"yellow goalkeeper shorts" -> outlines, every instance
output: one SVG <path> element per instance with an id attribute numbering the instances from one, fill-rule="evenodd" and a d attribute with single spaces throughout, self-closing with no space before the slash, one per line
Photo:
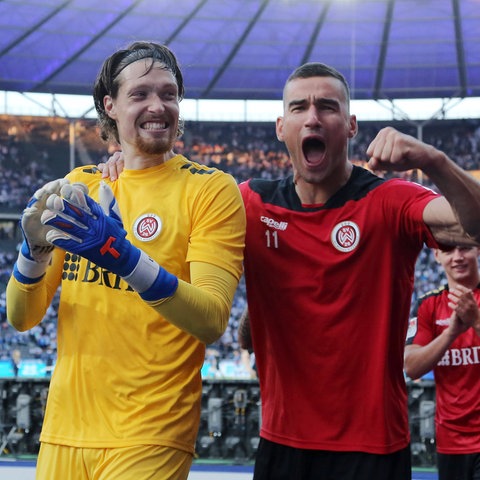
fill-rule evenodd
<path id="1" fill-rule="evenodd" d="M 151 445 L 143 445 L 131 447 L 101 449 L 97 448 L 81 448 L 45 443 L 41 443 L 36 470 L 36 480 L 168 480 L 187 480 L 193 457 L 190 453 L 168 447 Z"/>

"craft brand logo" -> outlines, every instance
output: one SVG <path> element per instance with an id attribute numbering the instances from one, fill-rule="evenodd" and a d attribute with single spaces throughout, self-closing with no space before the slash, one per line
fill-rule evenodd
<path id="1" fill-rule="evenodd" d="M 283 231 L 287 229 L 288 223 L 289 222 L 281 221 L 277 221 L 271 218 L 265 216 L 261 216 L 260 220 L 264 223 L 269 227 L 279 230 Z"/>

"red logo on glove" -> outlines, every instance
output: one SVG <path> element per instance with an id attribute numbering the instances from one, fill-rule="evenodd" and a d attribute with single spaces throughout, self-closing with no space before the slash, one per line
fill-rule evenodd
<path id="1" fill-rule="evenodd" d="M 102 247 L 101 246 L 100 252 L 102 256 L 106 254 L 107 253 L 109 253 L 116 259 L 120 257 L 120 253 L 114 248 L 110 245 L 117 239 L 111 235 Z"/>

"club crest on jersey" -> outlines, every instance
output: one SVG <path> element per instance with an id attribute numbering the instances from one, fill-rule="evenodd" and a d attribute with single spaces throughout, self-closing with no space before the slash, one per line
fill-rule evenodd
<path id="1" fill-rule="evenodd" d="M 150 241 L 154 239 L 160 234 L 162 226 L 162 222 L 160 218 L 156 215 L 152 213 L 148 213 L 141 216 L 135 221 L 133 231 L 136 238 L 141 241 L 145 242 Z"/>
<path id="2" fill-rule="evenodd" d="M 349 252 L 355 249 L 359 243 L 360 237 L 360 233 L 359 228 L 357 224 L 351 221 L 345 221 L 336 225 L 332 231 L 331 235 L 331 239 L 332 243 L 336 249 L 342 252 Z"/>

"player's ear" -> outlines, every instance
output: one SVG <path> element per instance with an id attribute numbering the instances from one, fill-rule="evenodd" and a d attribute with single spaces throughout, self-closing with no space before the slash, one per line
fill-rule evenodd
<path id="1" fill-rule="evenodd" d="M 112 97 L 110 95 L 106 95 L 103 100 L 104 108 L 108 116 L 114 120 L 116 120 L 116 111 L 115 104 Z"/>
<path id="2" fill-rule="evenodd" d="M 279 116 L 276 121 L 276 133 L 278 140 L 282 142 L 284 141 L 283 132 L 283 117 Z"/>
<path id="3" fill-rule="evenodd" d="M 358 132 L 358 127 L 357 120 L 355 115 L 350 115 L 349 120 L 349 129 L 348 138 L 352 138 L 356 136 Z"/>

